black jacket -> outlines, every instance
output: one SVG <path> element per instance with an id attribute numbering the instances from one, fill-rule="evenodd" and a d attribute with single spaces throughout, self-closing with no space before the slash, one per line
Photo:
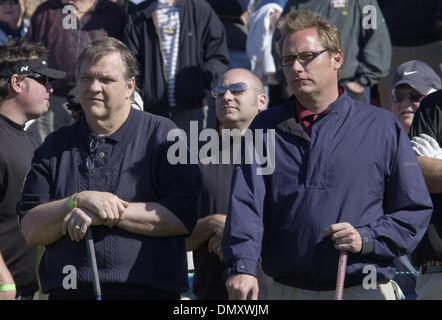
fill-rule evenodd
<path id="1" fill-rule="evenodd" d="M 228 54 L 226 36 L 223 26 L 213 10 L 207 2 L 202 0 L 179 0 L 176 5 L 180 7 L 180 24 L 179 49 L 175 82 L 175 100 L 177 108 L 195 108 L 202 107 L 206 89 L 210 89 L 228 66 Z M 145 110 L 156 114 L 167 115 L 169 109 L 167 80 L 158 32 L 152 14 L 156 7 L 156 1 L 148 0 L 138 5 L 137 11 L 130 15 L 124 32 L 124 40 L 135 55 L 139 63 L 141 73 L 138 80 L 138 85 L 143 92 L 144 106 Z"/>

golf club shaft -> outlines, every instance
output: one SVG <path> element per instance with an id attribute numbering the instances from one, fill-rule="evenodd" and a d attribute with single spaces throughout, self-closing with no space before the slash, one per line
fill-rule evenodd
<path id="1" fill-rule="evenodd" d="M 96 299 L 97 300 L 101 300 L 101 289 L 100 285 L 97 265 L 93 239 L 92 234 L 92 233 L 90 226 L 87 230 L 86 235 L 86 243 L 88 256 L 88 260 L 89 266 L 92 272 L 93 280 L 94 291 Z"/>
<path id="2" fill-rule="evenodd" d="M 342 300 L 344 284 L 346 270 L 347 260 L 347 256 L 348 252 L 346 251 L 340 251 L 339 261 L 338 265 L 337 278 L 335 296 L 335 300 Z"/>

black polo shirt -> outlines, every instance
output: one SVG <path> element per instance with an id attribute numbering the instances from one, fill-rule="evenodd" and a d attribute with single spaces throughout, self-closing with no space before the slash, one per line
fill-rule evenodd
<path id="1" fill-rule="evenodd" d="M 33 154 L 38 145 L 31 137 L 28 132 L 24 131 L 24 127 L 0 115 L 0 227 L 0 250 L 5 262 L 13 277 L 18 291 L 20 295 L 25 296 L 32 295 L 38 288 L 35 271 L 36 265 L 36 248 L 27 245 L 19 229 L 16 211 L 16 205 L 20 198 L 21 189 L 23 185 L 24 178 L 30 167 Z"/>
<path id="2" fill-rule="evenodd" d="M 200 192 L 201 180 L 197 165 L 182 164 L 171 165 L 167 158 L 168 148 L 175 142 L 167 141 L 168 132 L 176 127 L 170 120 L 144 112 L 132 109 L 122 127 L 109 137 L 96 137 L 90 131 L 84 118 L 49 135 L 36 152 L 32 164 L 32 168 L 26 180 L 21 200 L 17 207 L 20 219 L 32 208 L 40 204 L 67 197 L 76 192 L 84 190 L 93 190 L 109 192 L 128 202 L 156 202 L 166 207 L 180 219 L 191 233 L 198 217 L 198 200 Z M 117 227 L 96 226 L 92 228 L 103 299 L 110 298 L 152 297 L 152 292 L 160 292 L 157 296 L 166 296 L 188 291 L 187 270 L 187 261 L 184 237 L 149 237 L 131 233 Z M 78 278 L 78 289 L 67 291 L 70 296 L 92 294 L 92 276 L 87 263 L 86 247 L 84 241 L 74 242 L 67 235 L 47 246 L 40 264 L 40 277 L 43 293 L 56 292 L 57 296 L 63 294 L 63 268 L 67 265 L 75 266 Z"/>
<path id="3" fill-rule="evenodd" d="M 235 166 L 233 159 L 234 157 L 233 139 L 229 139 L 232 143 L 226 147 L 230 156 L 228 163 L 222 163 L 223 146 L 220 142 L 219 164 L 204 164 L 200 163 L 199 168 L 202 176 L 203 186 L 201 196 L 201 211 L 200 218 L 208 216 L 212 214 L 227 214 L 229 207 L 232 177 Z M 193 290 L 194 294 L 200 299 L 205 300 L 228 300 L 228 294 L 225 285 L 227 278 L 227 267 L 220 261 L 218 256 L 208 250 L 208 242 L 205 242 L 201 247 L 193 251 L 193 256 L 195 271 L 194 270 Z M 260 263 L 257 264 L 257 276 L 259 288 L 259 299 L 265 299 L 268 291 L 272 283 L 272 279 L 263 273 Z"/>

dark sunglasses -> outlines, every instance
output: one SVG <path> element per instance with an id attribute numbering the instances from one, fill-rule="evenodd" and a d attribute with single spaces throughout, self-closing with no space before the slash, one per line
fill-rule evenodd
<path id="1" fill-rule="evenodd" d="M 406 95 L 408 99 L 408 100 L 414 103 L 419 102 L 425 96 L 415 92 L 409 92 L 407 95 L 399 94 L 393 91 L 391 94 L 391 99 L 393 103 L 401 103 L 405 97 Z"/>
<path id="2" fill-rule="evenodd" d="M 33 73 L 29 75 L 26 77 L 33 79 L 41 84 L 46 87 L 48 86 L 49 82 L 49 77 L 36 73 Z"/>
<path id="3" fill-rule="evenodd" d="M 281 59 L 281 66 L 285 67 L 286 66 L 292 66 L 296 58 L 301 64 L 304 63 L 309 62 L 311 61 L 321 54 L 327 51 L 328 51 L 328 49 L 324 49 L 324 50 L 313 52 L 306 52 L 298 53 L 297 55 L 293 55 L 283 56 Z"/>
<path id="4" fill-rule="evenodd" d="M 221 97 L 229 90 L 232 94 L 236 96 L 241 94 L 245 91 L 252 88 L 253 87 L 249 87 L 246 83 L 238 82 L 240 83 L 235 83 L 231 84 L 228 86 L 218 86 L 212 89 L 211 93 L 212 97 L 216 98 Z"/>
<path id="5" fill-rule="evenodd" d="M 0 5 L 17 5 L 19 2 L 19 0 L 0 0 Z"/>

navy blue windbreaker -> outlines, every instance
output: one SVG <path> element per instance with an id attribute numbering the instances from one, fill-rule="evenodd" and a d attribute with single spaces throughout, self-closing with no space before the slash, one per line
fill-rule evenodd
<path id="1" fill-rule="evenodd" d="M 406 134 L 391 112 L 352 100 L 345 91 L 313 124 L 311 138 L 304 132 L 295 115 L 294 98 L 287 104 L 258 114 L 249 129 L 264 129 L 264 145 L 271 128 L 275 130 L 275 154 L 274 173 L 267 175 L 258 175 L 256 160 L 252 165 L 243 163 L 234 170 L 230 207 L 223 240 L 223 252 L 226 264 L 231 268 L 231 273 L 242 273 L 255 274 L 256 262 L 261 254 L 264 272 L 282 284 L 309 290 L 331 290 L 335 288 L 339 253 L 331 239 L 322 237 L 322 231 L 334 223 L 347 222 L 354 226 L 360 234 L 363 244 L 362 253 L 348 255 L 345 283 L 345 287 L 360 285 L 367 274 L 362 272 L 365 265 L 372 265 L 376 267 L 378 281 L 393 279 L 395 271 L 392 262 L 393 258 L 406 254 L 414 249 L 426 231 L 432 212 L 432 203 L 418 163 Z"/>

